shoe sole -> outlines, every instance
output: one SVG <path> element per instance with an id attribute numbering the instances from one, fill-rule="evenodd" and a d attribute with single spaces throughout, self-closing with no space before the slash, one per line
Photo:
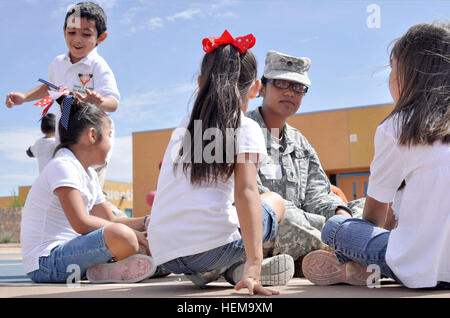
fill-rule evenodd
<path id="1" fill-rule="evenodd" d="M 302 270 L 305 277 L 316 285 L 330 285 L 342 283 L 360 286 L 367 286 L 367 279 L 370 273 L 366 272 L 366 266 L 353 262 L 342 264 L 340 264 L 335 254 L 322 250 L 318 250 L 312 252 L 305 256 L 302 263 Z"/>
<path id="2" fill-rule="evenodd" d="M 295 269 L 294 262 L 293 258 L 289 255 L 285 254 L 281 254 L 263 260 L 261 267 L 260 284 L 264 286 L 276 286 L 285 285 L 293 278 Z M 237 283 L 241 280 L 244 267 L 244 263 L 236 268 L 233 272 L 232 277 L 233 281 Z"/>
<path id="3" fill-rule="evenodd" d="M 156 266 L 152 258 L 146 255 L 136 254 L 118 262 L 102 264 L 91 267 L 87 270 L 87 278 L 92 283 L 134 283 L 139 282 L 153 275 L 156 270 Z"/>

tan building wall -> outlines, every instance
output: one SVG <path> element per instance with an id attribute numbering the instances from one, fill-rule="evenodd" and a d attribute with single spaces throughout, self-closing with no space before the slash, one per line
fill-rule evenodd
<path id="1" fill-rule="evenodd" d="M 328 111 L 300 114 L 292 117 L 288 120 L 289 124 L 300 130 L 313 146 L 317 152 L 322 165 L 327 173 L 343 191 L 349 200 L 365 196 L 367 185 L 370 164 L 374 154 L 373 145 L 373 140 L 376 128 L 393 109 L 393 105 L 387 104 L 343 109 Z M 148 212 L 150 208 L 146 202 L 147 192 L 156 190 L 159 171 L 158 166 L 162 159 L 173 129 L 139 132 L 133 133 L 133 189 L 135 194 L 134 205 L 135 216 L 141 216 Z"/>
<path id="2" fill-rule="evenodd" d="M 106 180 L 104 186 L 104 191 L 106 194 L 106 199 L 112 203 L 120 209 L 125 213 L 132 214 L 133 212 L 133 187 L 131 183 L 126 183 L 110 181 Z M 14 200 L 12 196 L 8 197 L 0 197 L 0 208 L 4 208 L 11 207 L 12 202 L 19 202 L 23 206 L 26 200 L 28 194 L 31 189 L 31 186 L 19 186 L 18 191 L 17 200 Z"/>
<path id="3" fill-rule="evenodd" d="M 4 197 L 0 197 L 0 208 L 10 208 L 14 206 L 19 206 L 17 205 L 23 206 L 25 202 L 28 193 L 31 188 L 31 186 L 22 186 L 24 187 L 19 187 L 18 192 L 17 194 L 14 190 L 11 196 Z"/>
<path id="4" fill-rule="evenodd" d="M 8 196 L 10 197 L 0 197 L 0 208 L 6 208 L 10 207 L 13 203 L 13 201 L 12 197 Z"/>
<path id="5" fill-rule="evenodd" d="M 141 132 L 136 132 L 132 134 L 133 152 L 133 186 L 134 198 L 133 202 L 134 216 L 137 217 L 147 215 L 151 207 L 146 202 L 146 196 L 148 192 L 156 190 L 157 183 L 159 172 L 159 164 L 162 160 L 173 129 Z"/>
<path id="6" fill-rule="evenodd" d="M 130 183 L 126 183 L 110 181 L 106 180 L 104 184 L 104 188 L 103 189 L 106 194 L 106 199 L 117 207 L 129 216 L 134 216 L 133 209 L 133 185 Z"/>
<path id="7" fill-rule="evenodd" d="M 18 193 L 19 201 L 20 201 L 22 205 L 24 205 L 28 194 L 31 189 L 31 186 L 20 186 L 19 189 L 19 195 Z"/>

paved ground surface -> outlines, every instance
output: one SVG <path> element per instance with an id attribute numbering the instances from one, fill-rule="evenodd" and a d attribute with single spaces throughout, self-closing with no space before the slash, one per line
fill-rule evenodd
<path id="1" fill-rule="evenodd" d="M 229 298 L 246 296 L 246 291 L 235 291 L 225 280 L 220 280 L 209 285 L 207 289 L 201 290 L 188 281 L 181 275 L 170 275 L 164 278 L 149 279 L 137 284 L 91 284 L 87 281 L 82 281 L 79 285 L 69 286 L 65 284 L 36 284 L 30 281 L 24 272 L 19 244 L 0 244 L 0 298 L 81 298 L 193 298 L 197 297 L 206 298 Z M 303 278 L 294 278 L 285 286 L 278 286 L 274 289 L 280 290 L 281 294 L 274 297 L 287 298 L 413 298 L 450 298 L 450 290 L 414 290 L 408 289 L 389 280 L 382 280 L 380 288 L 372 288 L 342 285 L 328 286 L 316 286 Z"/>

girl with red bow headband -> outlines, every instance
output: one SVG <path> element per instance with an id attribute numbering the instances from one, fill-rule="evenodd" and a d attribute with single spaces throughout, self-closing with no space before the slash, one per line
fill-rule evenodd
<path id="1" fill-rule="evenodd" d="M 249 49 L 256 43 L 252 34 L 234 39 L 226 30 L 220 38 L 211 37 L 203 40 L 205 54 L 198 79 L 198 92 L 191 115 L 185 118 L 174 132 L 167 148 L 162 164 L 148 228 L 150 250 L 155 263 L 174 273 L 183 273 L 200 288 L 223 275 L 237 290 L 247 287 L 250 295 L 257 293 L 268 295 L 278 294 L 278 292 L 261 286 L 265 285 L 284 284 L 292 277 L 283 272 L 271 273 L 273 262 L 282 262 L 287 259 L 283 256 L 274 258 L 263 265 L 262 243 L 274 236 L 278 225 L 284 214 L 284 200 L 276 193 L 266 193 L 260 197 L 256 181 L 258 165 L 267 160 L 267 152 L 262 131 L 256 122 L 244 116 L 250 99 L 257 95 L 260 85 L 257 75 L 257 65 L 255 57 Z"/>

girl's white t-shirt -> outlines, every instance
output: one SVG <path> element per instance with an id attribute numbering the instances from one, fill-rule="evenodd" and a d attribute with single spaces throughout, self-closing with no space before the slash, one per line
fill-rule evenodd
<path id="1" fill-rule="evenodd" d="M 189 120 L 187 116 L 173 133 L 165 153 L 158 180 L 157 190 L 151 213 L 148 231 L 149 248 L 156 264 L 159 265 L 176 258 L 201 253 L 232 242 L 241 238 L 238 228 L 239 224 L 237 213 L 234 203 L 234 173 L 227 181 L 219 180 L 217 184 L 210 184 L 199 186 L 193 186 L 182 170 L 182 164 L 174 171 L 173 164 L 182 145 L 183 140 Z M 241 113 L 241 125 L 234 150 L 235 154 L 248 153 L 258 153 L 258 165 L 263 164 L 268 160 L 264 137 L 258 124 Z M 204 153 L 210 153 L 209 143 L 204 149 Z M 203 138 L 210 141 L 209 137 Z"/>
<path id="2" fill-rule="evenodd" d="M 66 148 L 58 150 L 53 159 L 49 161 L 34 183 L 29 193 L 22 213 L 21 232 L 20 236 L 24 268 L 26 273 L 39 269 L 39 257 L 48 256 L 53 248 L 80 235 L 71 226 L 63 210 L 59 198 L 53 191 L 60 187 L 70 187 L 79 190 L 88 213 L 96 205 L 105 202 L 105 198 L 99 184 L 97 175 L 91 167 L 86 171 L 72 152 Z"/>
<path id="3" fill-rule="evenodd" d="M 433 287 L 440 281 L 450 282 L 450 145 L 437 142 L 431 145 L 424 145 L 407 147 L 398 145 L 398 133 L 395 123 L 396 116 L 387 120 L 378 127 L 375 136 L 375 154 L 370 168 L 371 172 L 367 194 L 377 200 L 385 203 L 392 202 L 401 183 L 405 179 L 406 185 L 402 191 L 401 200 L 397 200 L 395 209 L 399 219 L 398 227 L 391 231 L 386 252 L 386 263 L 405 286 L 412 288 L 420 288 Z"/>

